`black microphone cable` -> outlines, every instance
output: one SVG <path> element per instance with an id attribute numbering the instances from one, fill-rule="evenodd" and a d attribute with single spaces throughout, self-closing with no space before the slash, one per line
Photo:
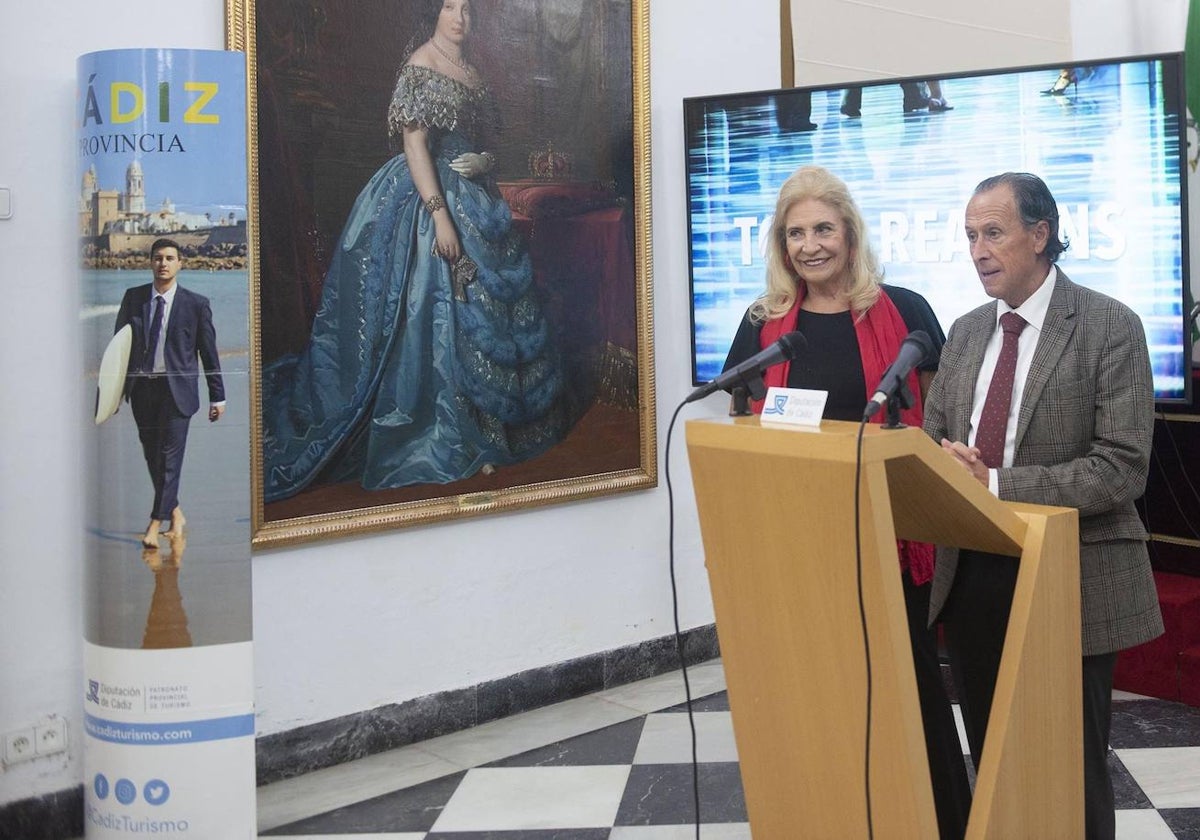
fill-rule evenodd
<path id="1" fill-rule="evenodd" d="M 676 407 L 669 424 L 664 454 L 664 473 L 668 494 L 669 516 L 669 571 L 671 588 L 675 643 L 685 690 L 685 702 L 690 732 L 693 804 L 695 817 L 695 839 L 700 840 L 700 799 L 698 775 L 698 749 L 693 706 L 682 633 L 680 625 L 678 591 L 675 570 L 674 535 L 675 530 L 673 485 L 671 480 L 670 461 L 671 445 L 675 423 L 684 406 L 718 389 L 707 390 L 719 382 L 719 378 L 694 391 Z M 792 359 L 806 348 L 805 336 L 797 330 L 780 337 L 768 350 L 773 348 L 780 358 L 770 361 L 766 366 Z M 761 359 L 762 353 L 753 358 Z"/>
<path id="2" fill-rule="evenodd" d="M 677 406 L 669 423 L 664 456 L 664 471 L 668 494 L 669 516 L 669 571 L 671 588 L 675 643 L 684 685 L 686 709 L 690 731 L 692 786 L 695 821 L 695 839 L 700 840 L 700 798 L 698 776 L 698 753 L 697 736 L 683 638 L 680 624 L 678 591 L 675 570 L 674 536 L 675 528 L 673 485 L 671 480 L 670 457 L 672 436 L 677 417 L 688 402 L 686 399 Z"/>
<path id="3" fill-rule="evenodd" d="M 870 773 L 871 761 L 872 714 L 873 698 L 872 662 L 863 588 L 863 578 L 861 540 L 861 516 L 860 503 L 862 460 L 864 433 L 868 421 L 865 417 L 860 422 L 857 438 L 854 491 L 855 542 L 857 594 L 866 666 L 866 727 L 864 745 L 864 786 L 868 835 L 869 840 L 874 839 Z"/>
<path id="4" fill-rule="evenodd" d="M 675 532 L 674 497 L 670 466 L 670 456 L 674 427 L 680 413 L 688 401 L 684 401 L 677 406 L 669 422 L 664 455 L 664 473 L 668 494 L 669 572 L 671 588 L 675 643 L 685 690 L 685 702 L 690 732 L 692 786 L 696 840 L 700 840 L 700 799 L 698 775 L 698 750 L 692 697 L 679 615 L 679 601 L 675 565 L 674 536 Z M 854 505 L 857 596 L 866 667 L 866 722 L 864 746 L 864 789 L 869 840 L 874 838 L 870 773 L 873 697 L 873 673 L 863 585 L 860 494 L 864 432 L 868 421 L 864 419 L 860 423 L 858 432 L 854 489 Z"/>

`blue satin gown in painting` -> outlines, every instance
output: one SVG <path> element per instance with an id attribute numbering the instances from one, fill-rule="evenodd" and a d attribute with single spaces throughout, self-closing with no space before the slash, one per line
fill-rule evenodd
<path id="1" fill-rule="evenodd" d="M 508 465 L 537 455 L 562 439 L 570 424 L 559 362 L 549 339 L 547 324 L 535 299 L 528 251 L 512 227 L 510 211 L 487 176 L 467 180 L 448 165 L 462 152 L 479 151 L 478 136 L 493 118 L 494 106 L 486 89 L 469 87 L 429 69 L 407 65 L 401 70 L 389 112 L 389 131 L 398 138 L 405 123 L 426 126 L 437 175 L 463 249 L 478 267 L 471 282 L 454 284 L 450 265 L 434 253 L 435 227 L 416 188 L 404 153 L 391 158 L 368 182 L 353 205 L 325 279 L 307 348 L 269 364 L 263 372 L 263 432 L 264 498 L 269 502 L 289 497 L 310 484 L 358 479 L 366 489 L 384 489 L 422 483 L 445 483 L 469 477 L 487 465 Z"/>

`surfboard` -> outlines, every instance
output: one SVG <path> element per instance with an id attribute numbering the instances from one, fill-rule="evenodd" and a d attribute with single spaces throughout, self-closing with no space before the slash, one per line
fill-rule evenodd
<path id="1" fill-rule="evenodd" d="M 132 327 L 127 324 L 112 337 L 103 354 L 99 370 L 95 414 L 95 424 L 99 425 L 116 413 L 120 405 L 132 347 Z"/>

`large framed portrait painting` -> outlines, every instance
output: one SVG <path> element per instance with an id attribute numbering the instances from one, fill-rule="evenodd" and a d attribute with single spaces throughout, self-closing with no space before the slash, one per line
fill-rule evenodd
<path id="1" fill-rule="evenodd" d="M 263 547 L 652 487 L 657 483 L 649 256 L 648 0 L 227 0 L 228 47 L 247 52 L 250 95 L 250 198 L 254 544 Z"/>

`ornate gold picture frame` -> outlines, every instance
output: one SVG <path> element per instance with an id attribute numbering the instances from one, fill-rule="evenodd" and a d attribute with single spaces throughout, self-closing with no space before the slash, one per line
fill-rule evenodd
<path id="1" fill-rule="evenodd" d="M 246 52 L 248 67 L 251 278 L 252 524 L 254 547 L 277 546 L 654 487 L 657 481 L 650 247 L 650 193 L 648 0 L 444 0 L 226 0 L 227 48 Z M 405 125 L 424 129 L 433 170 L 405 151 Z M 443 252 L 448 237 L 436 213 L 450 213 L 462 257 Z M 431 197 L 428 173 L 439 175 L 448 210 Z M 452 67 L 429 51 L 449 44 Z"/>

